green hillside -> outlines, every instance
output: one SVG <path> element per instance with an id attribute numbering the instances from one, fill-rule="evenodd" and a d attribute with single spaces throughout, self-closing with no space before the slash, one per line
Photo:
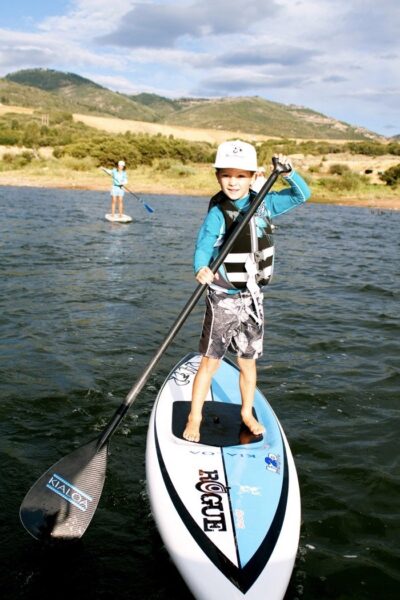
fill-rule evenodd
<path id="1" fill-rule="evenodd" d="M 193 127 L 217 128 L 242 131 L 250 133 L 283 137 L 307 138 L 350 139 L 364 139 L 375 135 L 369 132 L 329 118 L 319 113 L 301 107 L 289 106 L 273 102 L 257 97 L 241 97 L 239 98 L 226 98 L 204 101 L 187 100 L 181 102 L 181 110 L 169 114 L 165 121 L 169 124 Z"/>
<path id="2" fill-rule="evenodd" d="M 26 69 L 7 75 L 5 79 L 0 80 L 0 99 L 3 104 L 12 104 L 36 108 L 65 110 L 90 114 L 188 127 L 200 128 L 221 129 L 259 135 L 307 139 L 339 139 L 362 140 L 381 137 L 371 132 L 336 120 L 306 108 L 282 104 L 257 97 L 243 97 L 212 99 L 186 98 L 174 100 L 153 94 L 144 93 L 132 96 L 111 91 L 81 76 L 71 73 L 64 73 L 49 69 Z"/>
<path id="3" fill-rule="evenodd" d="M 71 73 L 66 73 L 48 69 L 26 69 L 6 75 L 6 79 L 20 84 L 38 88 L 47 91 L 56 92 L 63 88 L 74 86 L 78 87 L 83 86 L 89 86 L 101 88 L 101 86 L 81 76 Z"/>
<path id="4" fill-rule="evenodd" d="M 79 104 L 74 103 L 67 98 L 61 98 L 55 95 L 37 88 L 15 83 L 7 79 L 0 79 L 0 104 L 18 106 L 36 109 L 44 111 L 57 110 L 73 112 L 80 112 L 82 108 Z"/>
<path id="5" fill-rule="evenodd" d="M 152 107 L 159 115 L 158 121 L 164 124 L 200 128 L 223 129 L 269 136 L 309 139 L 348 139 L 361 140 L 381 137 L 372 132 L 336 120 L 306 108 L 269 101 L 259 97 L 247 97 L 212 99 L 184 98 L 174 101 L 152 94 L 141 94 L 133 97 L 136 101 Z"/>
<path id="6" fill-rule="evenodd" d="M 120 118 L 147 121 L 157 121 L 157 114 L 150 108 L 141 103 L 136 102 L 127 96 L 107 89 L 81 76 L 70 73 L 63 73 L 48 69 L 27 69 L 6 75 L 6 80 L 30 88 L 36 88 L 60 98 L 62 103 L 66 102 L 75 107 L 74 111 L 102 115 L 109 115 Z M 30 92 L 25 92 L 27 98 Z"/>
<path id="7" fill-rule="evenodd" d="M 152 109 L 157 115 L 159 120 L 167 118 L 170 114 L 180 110 L 181 109 L 181 105 L 180 101 L 172 100 L 168 98 L 148 93 L 142 93 L 140 94 L 128 96 L 129 98 L 138 103 L 148 107 Z"/>

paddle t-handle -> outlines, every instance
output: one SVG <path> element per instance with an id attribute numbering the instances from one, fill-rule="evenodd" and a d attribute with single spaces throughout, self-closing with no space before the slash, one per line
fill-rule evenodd
<path id="1" fill-rule="evenodd" d="M 279 162 L 279 158 L 278 157 L 274 155 L 272 158 L 272 162 L 274 170 L 278 170 L 280 174 L 281 173 L 289 173 L 292 171 L 292 167 L 288 164 L 284 164 Z"/>

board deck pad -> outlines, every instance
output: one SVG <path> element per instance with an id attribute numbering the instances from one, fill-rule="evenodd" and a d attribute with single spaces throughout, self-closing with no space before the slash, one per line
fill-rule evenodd
<path id="1" fill-rule="evenodd" d="M 205 402 L 203 409 L 203 418 L 201 428 L 201 444 L 205 445 L 222 447 L 233 446 L 258 442 L 264 437 L 261 435 L 255 436 L 242 422 L 241 417 L 241 406 L 237 404 L 233 404 L 225 402 Z M 172 431 L 175 436 L 181 439 L 184 439 L 182 435 L 186 424 L 191 405 L 191 401 L 174 401 L 173 406 Z M 257 415 L 253 408 L 253 415 L 257 420 Z"/>

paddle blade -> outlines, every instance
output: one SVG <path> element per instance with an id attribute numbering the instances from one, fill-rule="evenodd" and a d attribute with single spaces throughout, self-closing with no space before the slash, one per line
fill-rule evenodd
<path id="1" fill-rule="evenodd" d="M 148 204 L 144 203 L 144 206 L 149 213 L 154 213 L 154 209 L 150 206 Z"/>
<path id="2" fill-rule="evenodd" d="M 99 502 L 104 484 L 107 462 L 108 447 L 106 443 L 100 450 L 97 449 L 98 439 L 93 441 L 77 449 L 57 462 L 40 477 L 25 496 L 20 509 L 20 518 L 23 525 L 34 538 L 41 540 L 58 538 L 70 540 L 80 538 L 90 523 Z"/>

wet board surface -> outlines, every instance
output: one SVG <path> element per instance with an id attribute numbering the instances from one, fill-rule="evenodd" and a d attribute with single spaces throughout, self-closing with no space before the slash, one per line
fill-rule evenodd
<path id="1" fill-rule="evenodd" d="M 203 412 L 202 437 L 199 443 L 186 442 L 181 436 L 189 409 L 193 382 L 201 357 L 190 353 L 173 369 L 164 383 L 152 411 L 147 440 L 146 473 L 152 512 L 165 545 L 196 600 L 255 599 L 282 600 L 289 582 L 297 552 L 300 528 L 300 494 L 294 461 L 282 427 L 268 402 L 258 389 L 255 394 L 254 413 L 267 430 L 263 436 L 254 436 L 241 424 L 240 411 L 239 370 L 225 358 L 214 378 Z"/>

